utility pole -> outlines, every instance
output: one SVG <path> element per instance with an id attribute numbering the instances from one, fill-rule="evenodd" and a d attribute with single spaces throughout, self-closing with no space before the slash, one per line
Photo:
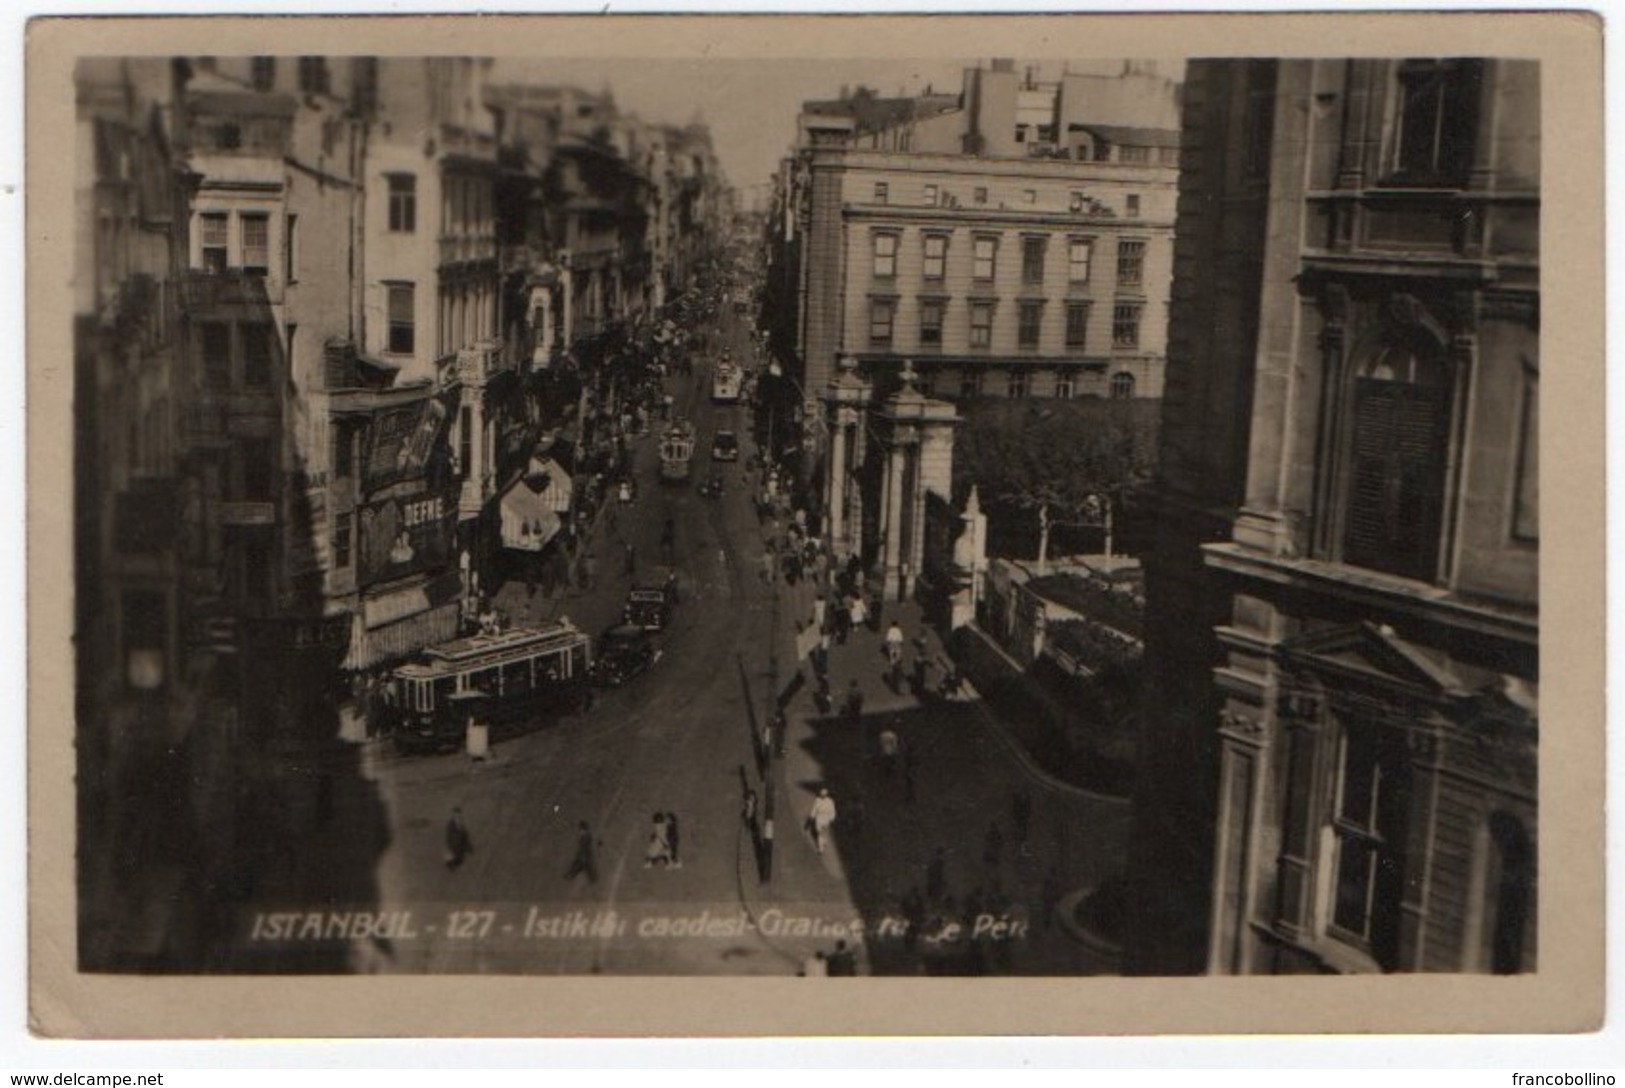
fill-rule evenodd
<path id="1" fill-rule="evenodd" d="M 772 603 L 769 638 L 769 663 L 765 713 L 764 750 L 761 764 L 763 768 L 763 841 L 760 879 L 764 884 L 771 881 L 773 868 L 775 836 L 776 782 L 779 773 L 774 760 L 784 744 L 784 738 L 780 735 L 785 725 L 780 720 L 778 684 L 779 666 L 777 643 L 780 620 L 780 594 L 776 570 L 772 576 Z"/>

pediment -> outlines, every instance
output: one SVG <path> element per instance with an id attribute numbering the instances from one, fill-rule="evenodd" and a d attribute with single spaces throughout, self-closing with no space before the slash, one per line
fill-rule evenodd
<path id="1" fill-rule="evenodd" d="M 1283 660 L 1294 669 L 1320 675 L 1359 678 L 1385 686 L 1414 689 L 1431 696 L 1464 696 L 1480 685 L 1461 667 L 1444 656 L 1406 641 L 1385 625 L 1362 622 L 1313 631 L 1284 643 L 1281 649 Z"/>

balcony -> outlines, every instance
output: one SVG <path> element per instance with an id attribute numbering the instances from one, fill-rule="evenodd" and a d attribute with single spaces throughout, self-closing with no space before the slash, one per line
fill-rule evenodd
<path id="1" fill-rule="evenodd" d="M 498 255 L 496 234 L 492 233 L 441 236 L 438 241 L 439 253 L 439 262 L 442 266 L 483 261 L 495 261 Z"/>
<path id="2" fill-rule="evenodd" d="M 226 306 L 264 306 L 280 301 L 280 294 L 272 291 L 273 284 L 280 290 L 280 285 L 262 274 L 252 274 L 236 269 L 213 272 L 191 270 L 181 280 L 181 303 L 186 312 L 194 315 Z"/>

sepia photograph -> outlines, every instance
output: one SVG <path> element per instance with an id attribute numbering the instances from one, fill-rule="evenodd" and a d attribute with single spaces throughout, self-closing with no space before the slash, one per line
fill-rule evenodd
<path id="1" fill-rule="evenodd" d="M 60 486 L 30 476 L 30 578 L 63 591 L 32 624 L 31 669 L 55 672 L 31 717 L 31 834 L 32 925 L 62 936 L 35 982 L 36 1015 L 98 985 L 321 985 L 366 977 L 398 1001 L 469 975 L 516 985 L 641 979 L 674 1004 L 713 980 L 885 979 L 1019 1009 L 1153 979 L 1236 1006 L 1292 977 L 1318 1030 L 1353 1029 L 1396 975 L 1441 979 L 1489 1030 L 1572 1030 L 1600 1022 L 1602 949 L 1600 521 L 1563 542 L 1580 604 L 1543 632 L 1541 421 L 1541 365 L 1555 355 L 1560 398 L 1602 377 L 1600 253 L 1560 249 L 1601 229 L 1600 157 L 1554 202 L 1552 116 L 1601 117 L 1600 24 L 1434 19 L 1424 37 L 1380 16 L 1328 35 L 1311 14 L 1263 35 L 1197 17 L 1096 28 L 1098 17 L 987 20 L 615 17 L 621 39 L 584 20 L 314 20 L 174 20 L 43 20 L 30 34 L 30 154 L 59 184 L 29 201 L 56 229 L 51 372 L 30 335 L 30 398 L 55 404 L 57 428 L 29 420 Z M 1564 439 L 1567 511 L 1600 520 L 1601 431 L 1583 397 Z M 830 1011 L 889 993 L 858 983 L 816 988 Z M 1542 656 L 1565 732 L 1542 735 Z M 57 1032 L 98 1036 L 110 1022 L 59 1010 Z M 1569 319 L 1540 320 L 1559 263 Z M 1508 1006 L 1539 992 L 1571 995 L 1543 1013 Z M 41 882 L 66 893 L 42 921 Z"/>

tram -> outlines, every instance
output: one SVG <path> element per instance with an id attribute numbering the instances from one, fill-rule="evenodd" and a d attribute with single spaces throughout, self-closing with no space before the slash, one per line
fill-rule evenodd
<path id="1" fill-rule="evenodd" d="M 469 636 L 426 649 L 419 660 L 398 667 L 393 673 L 399 710 L 394 734 L 397 750 L 407 754 L 453 750 L 463 745 L 471 717 L 497 736 L 521 732 L 558 715 L 578 709 L 587 697 L 592 652 L 590 637 L 564 619 L 536 628 L 512 628 L 498 633 Z"/>
<path id="2" fill-rule="evenodd" d="M 731 360 L 724 358 L 716 363 L 713 370 L 711 400 L 718 404 L 735 404 L 741 399 L 744 370 Z"/>
<path id="3" fill-rule="evenodd" d="M 660 463 L 660 477 L 663 481 L 680 482 L 689 479 L 695 444 L 695 428 L 691 422 L 684 420 L 673 424 L 663 434 L 659 445 Z"/>

